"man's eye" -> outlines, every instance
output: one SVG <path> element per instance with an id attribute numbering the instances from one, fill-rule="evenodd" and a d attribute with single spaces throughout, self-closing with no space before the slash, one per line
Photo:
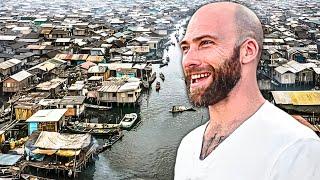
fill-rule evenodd
<path id="1" fill-rule="evenodd" d="M 189 48 L 190 47 L 184 46 L 181 47 L 181 48 L 183 52 L 187 52 Z"/>
<path id="2" fill-rule="evenodd" d="M 204 46 L 208 45 L 213 44 L 213 41 L 207 40 L 203 40 L 205 41 L 202 41 L 200 45 L 203 46 L 204 44 Z"/>

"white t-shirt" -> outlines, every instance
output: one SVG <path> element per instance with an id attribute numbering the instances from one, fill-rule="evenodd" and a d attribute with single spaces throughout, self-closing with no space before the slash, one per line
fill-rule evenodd
<path id="1" fill-rule="evenodd" d="M 254 114 L 239 127 L 212 152 L 203 160 L 199 159 L 202 146 L 202 141 L 205 128 L 207 123 L 197 128 L 191 132 L 182 140 L 178 150 L 175 168 L 175 180 L 191 179 L 204 180 L 208 179 L 213 180 L 320 180 L 320 139 L 312 130 L 306 127 L 295 120 L 289 115 L 273 105 L 270 102 L 266 101 L 255 114 Z"/>

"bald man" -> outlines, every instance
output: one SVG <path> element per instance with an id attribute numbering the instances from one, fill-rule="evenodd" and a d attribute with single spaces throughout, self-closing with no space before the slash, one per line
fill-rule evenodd
<path id="1" fill-rule="evenodd" d="M 256 78 L 256 70 L 261 54 L 263 35 L 261 24 L 255 13 L 243 6 L 235 3 L 220 2 L 204 5 L 192 17 L 189 22 L 185 36 L 180 44 L 183 55 L 182 63 L 184 71 L 189 99 L 194 105 L 208 107 L 210 118 L 208 122 L 189 133 L 182 141 L 178 150 L 175 168 L 175 179 L 188 179 L 237 180 L 300 180 L 304 179 L 313 180 L 320 180 L 320 140 L 313 131 L 297 122 L 293 118 L 264 99 L 259 90 Z"/>

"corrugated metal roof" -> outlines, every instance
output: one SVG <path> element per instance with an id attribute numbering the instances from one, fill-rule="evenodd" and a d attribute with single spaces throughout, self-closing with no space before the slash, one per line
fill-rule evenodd
<path id="1" fill-rule="evenodd" d="M 97 62 L 101 62 L 105 59 L 104 58 L 103 56 L 90 56 L 92 55 L 88 56 L 88 59 L 87 57 L 86 61 Z"/>
<path id="2" fill-rule="evenodd" d="M 14 31 L 26 31 L 30 30 L 30 27 L 15 27 L 11 30 Z"/>
<path id="3" fill-rule="evenodd" d="M 320 67 L 313 67 L 313 71 L 314 70 L 316 74 L 320 74 Z"/>
<path id="4" fill-rule="evenodd" d="M 51 59 L 37 65 L 29 69 L 30 70 L 37 69 L 37 68 L 42 70 L 45 71 L 49 71 L 61 65 L 62 64 L 66 63 L 66 61 L 64 61 L 58 58 L 58 60 L 55 56 L 56 59 Z"/>
<path id="5" fill-rule="evenodd" d="M 68 54 L 58 54 L 54 57 L 56 58 L 64 60 L 67 60 L 67 58 L 66 58 Z"/>
<path id="6" fill-rule="evenodd" d="M 0 63 L 0 68 L 3 69 L 7 69 L 12 67 L 22 62 L 21 60 L 15 59 L 11 59 L 9 60 L 8 60 L 4 62 Z"/>
<path id="7" fill-rule="evenodd" d="M 21 60 L 17 59 L 9 59 L 11 60 L 7 60 L 15 64 L 18 64 L 22 62 Z"/>
<path id="8" fill-rule="evenodd" d="M 97 91 L 100 92 L 110 92 L 108 93 L 115 92 L 123 92 L 135 90 L 139 89 L 140 81 L 140 79 L 136 78 L 126 78 L 122 77 L 120 78 L 114 77 L 110 77 L 108 80 L 103 82 L 103 86 Z"/>
<path id="9" fill-rule="evenodd" d="M 71 40 L 71 38 L 57 38 L 56 41 L 57 43 L 70 42 Z"/>
<path id="10" fill-rule="evenodd" d="M 36 88 L 40 90 L 47 91 L 49 90 L 57 87 L 61 84 L 67 81 L 67 79 L 57 78 L 56 79 L 52 79 L 52 80 L 41 83 L 36 86 Z"/>
<path id="11" fill-rule="evenodd" d="M 117 92 L 120 87 L 125 83 L 123 82 L 109 81 L 105 81 L 103 86 L 97 91 L 100 92 Z"/>
<path id="12" fill-rule="evenodd" d="M 38 68 L 44 71 L 50 71 L 56 67 L 55 64 L 53 64 L 49 62 L 48 63 L 44 63 L 39 66 Z"/>
<path id="13" fill-rule="evenodd" d="M 114 63 L 102 64 L 102 63 L 98 65 L 109 67 L 107 68 L 111 70 L 124 69 L 132 69 L 133 65 L 133 63 Z"/>
<path id="14" fill-rule="evenodd" d="M 274 69 L 278 72 L 282 74 L 288 71 L 293 72 L 291 73 L 296 73 L 306 69 L 314 68 L 318 67 L 313 63 L 300 63 L 292 60 L 285 64 Z"/>
<path id="15" fill-rule="evenodd" d="M 89 81 L 93 81 L 102 80 L 103 78 L 103 76 L 92 76 L 87 80 Z"/>
<path id="16" fill-rule="evenodd" d="M 284 40 L 282 39 L 277 39 L 265 38 L 263 41 L 263 42 L 268 43 L 284 43 Z"/>
<path id="17" fill-rule="evenodd" d="M 277 104 L 281 104 L 286 105 L 284 104 L 301 105 L 320 105 L 320 91 L 272 91 L 272 94 L 276 103 Z"/>
<path id="18" fill-rule="evenodd" d="M 29 45 L 28 44 L 27 49 L 36 50 L 41 50 L 46 48 L 46 46 L 44 45 Z"/>
<path id="19" fill-rule="evenodd" d="M 67 89 L 70 90 L 82 90 L 83 89 L 85 85 L 83 84 L 73 84 Z"/>
<path id="20" fill-rule="evenodd" d="M 290 61 L 285 65 L 287 65 L 293 68 L 298 72 L 299 72 L 307 68 L 304 64 L 299 63 L 293 60 L 291 61 Z"/>
<path id="21" fill-rule="evenodd" d="M 140 82 L 130 82 L 126 83 L 123 85 L 118 89 L 118 92 L 126 92 L 131 91 L 138 90 L 140 85 Z"/>
<path id="22" fill-rule="evenodd" d="M 79 60 L 86 61 L 87 57 L 88 59 L 88 54 L 73 54 L 71 58 L 71 60 Z"/>
<path id="23" fill-rule="evenodd" d="M 275 68 L 275 72 L 276 70 L 278 73 L 283 74 L 289 71 L 289 69 L 285 67 L 281 66 L 277 66 L 279 67 Z"/>
<path id="24" fill-rule="evenodd" d="M 0 37 L 0 41 L 11 41 L 15 40 L 17 36 L 13 36 L 3 35 L 1 36 Z"/>
<path id="25" fill-rule="evenodd" d="M 56 122 L 60 120 L 67 111 L 67 109 L 43 109 L 45 110 L 40 110 L 38 111 L 25 121 L 28 122 Z"/>
<path id="26" fill-rule="evenodd" d="M 289 94 L 284 91 L 273 91 L 271 92 L 272 94 L 276 104 L 291 104 L 291 99 L 289 95 Z"/>
<path id="27" fill-rule="evenodd" d="M 148 65 L 146 64 L 136 64 L 132 67 L 135 69 L 143 69 Z"/>
<path id="28" fill-rule="evenodd" d="M 38 104 L 42 106 L 55 105 L 57 105 L 60 101 L 62 99 L 41 99 Z"/>
<path id="29" fill-rule="evenodd" d="M 63 97 L 59 103 L 59 104 L 66 105 L 79 105 L 83 104 L 86 97 L 84 96 L 66 96 L 64 97 Z"/>
<path id="30" fill-rule="evenodd" d="M 120 84 L 113 84 L 109 86 L 104 92 L 117 92 L 118 90 L 121 86 Z"/>
<path id="31" fill-rule="evenodd" d="M 22 157 L 22 155 L 5 154 L 1 154 L 0 152 L 0 165 L 5 166 L 11 166 L 17 163 Z"/>
<path id="32" fill-rule="evenodd" d="M 88 69 L 93 66 L 96 66 L 96 64 L 92 62 L 88 61 L 86 62 L 85 62 L 80 65 L 82 67 L 80 68 L 87 69 Z"/>
<path id="33" fill-rule="evenodd" d="M 24 70 L 23 70 L 9 77 L 15 80 L 20 82 L 21 81 L 31 76 L 32 76 L 32 74 Z"/>
<path id="34" fill-rule="evenodd" d="M 49 33 L 53 30 L 51 29 L 44 29 L 42 30 L 41 30 L 40 34 L 51 34 Z"/>

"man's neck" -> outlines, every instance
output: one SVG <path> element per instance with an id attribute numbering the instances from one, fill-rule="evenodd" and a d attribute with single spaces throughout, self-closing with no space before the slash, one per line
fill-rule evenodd
<path id="1" fill-rule="evenodd" d="M 200 155 L 200 159 L 205 159 L 217 146 L 240 126 L 244 122 L 258 110 L 262 106 L 265 101 L 260 92 L 257 86 L 253 87 L 244 87 L 241 90 L 237 85 L 227 98 L 216 104 L 209 107 L 209 112 L 210 118 L 209 123 L 207 126 L 203 137 L 202 150 Z"/>
<path id="2" fill-rule="evenodd" d="M 216 127 L 220 127 L 221 134 L 225 133 L 225 136 L 227 136 L 231 133 L 239 126 L 257 111 L 260 107 L 265 101 L 258 88 L 245 88 L 241 89 L 235 86 L 235 89 L 230 93 L 228 97 L 220 102 L 209 107 L 209 111 L 210 119 L 209 124 L 207 128 L 208 132 Z"/>

